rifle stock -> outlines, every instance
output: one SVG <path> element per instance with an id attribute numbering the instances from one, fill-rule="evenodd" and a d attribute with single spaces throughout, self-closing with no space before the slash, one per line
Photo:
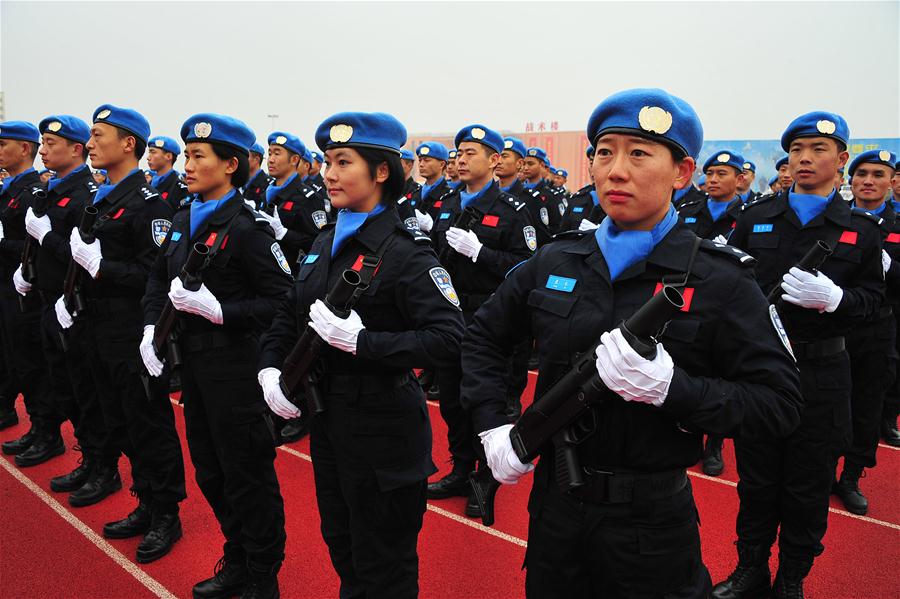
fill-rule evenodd
<path id="1" fill-rule="evenodd" d="M 26 234 L 21 260 L 22 268 L 22 277 L 28 284 L 33 284 L 37 277 L 35 258 L 36 248 L 38 247 L 37 240 L 30 235 Z M 44 217 L 48 209 L 48 196 L 47 192 L 41 189 L 36 189 L 32 191 L 32 203 L 31 207 L 34 214 L 39 218 Z M 18 298 L 20 311 L 24 313 L 26 310 L 25 297 L 19 295 Z"/>
<path id="2" fill-rule="evenodd" d="M 165 359 L 167 352 L 167 345 L 171 352 L 170 367 L 174 369 L 180 367 L 182 363 L 181 353 L 174 337 L 173 330 L 177 321 L 177 312 L 172 305 L 171 300 L 167 299 L 154 328 L 153 349 L 160 360 Z M 202 285 L 201 270 L 209 253 L 209 246 L 199 242 L 194 244 L 191 252 L 182 268 L 179 276 L 185 289 L 196 292 Z"/>
<path id="3" fill-rule="evenodd" d="M 797 268 L 814 274 L 819 270 L 826 260 L 834 251 L 826 242 L 819 240 L 812 246 L 804 256 L 796 265 Z M 773 289 L 768 294 L 767 299 L 768 303 L 773 304 L 780 300 L 782 290 L 780 280 Z"/>
<path id="4" fill-rule="evenodd" d="M 86 307 L 80 291 L 82 274 L 82 270 L 73 257 L 69 263 L 63 285 L 63 296 L 66 309 L 75 317 L 77 313 L 83 311 Z M 93 243 L 94 239 L 93 228 L 98 216 L 98 209 L 92 205 L 85 207 L 78 229 L 80 235 L 83 241 L 88 244 Z"/>

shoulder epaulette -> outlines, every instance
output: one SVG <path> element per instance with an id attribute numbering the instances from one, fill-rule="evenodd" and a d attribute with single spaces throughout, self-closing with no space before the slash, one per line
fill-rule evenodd
<path id="1" fill-rule="evenodd" d="M 585 231 L 576 229 L 558 233 L 552 236 L 551 241 L 554 241 L 570 239 L 577 239 L 582 237 L 589 233 L 593 233 L 593 230 Z"/>
<path id="2" fill-rule="evenodd" d="M 520 210 L 526 206 L 525 202 L 520 201 L 520 200 L 512 195 L 505 192 L 503 192 L 499 195 L 518 212 Z"/>
<path id="3" fill-rule="evenodd" d="M 140 189 L 143 195 L 145 200 L 149 200 L 159 195 L 157 191 L 153 188 L 144 184 Z"/>
<path id="4" fill-rule="evenodd" d="M 753 267 L 757 262 L 755 258 L 734 246 L 720 243 L 712 240 L 702 239 L 700 247 L 705 250 L 713 252 L 730 258 L 745 267 Z"/>
<path id="5" fill-rule="evenodd" d="M 90 193 L 92 194 L 96 192 L 99 188 L 95 181 L 94 182 L 93 178 L 89 178 L 85 181 L 85 185 Z"/>
<path id="6" fill-rule="evenodd" d="M 874 223 L 879 226 L 884 222 L 883 218 L 862 208 L 854 206 L 855 207 L 851 207 L 851 212 L 853 215 L 862 217 L 866 218 Z"/>
<path id="7" fill-rule="evenodd" d="M 420 230 L 417 224 L 415 225 L 404 221 L 398 228 L 411 237 L 416 243 L 431 243 L 431 238 L 426 234 Z"/>
<path id="8" fill-rule="evenodd" d="M 588 184 L 579 189 L 575 194 L 590 193 L 592 185 Z"/>
<path id="9" fill-rule="evenodd" d="M 677 207 L 677 211 L 681 212 L 680 211 L 686 208 L 699 205 L 703 205 L 701 200 L 693 200 L 681 204 Z"/>
<path id="10" fill-rule="evenodd" d="M 762 203 L 767 202 L 777 197 L 777 194 L 766 194 L 764 195 L 758 196 L 754 199 L 749 201 L 742 206 L 742 211 L 758 205 Z"/>

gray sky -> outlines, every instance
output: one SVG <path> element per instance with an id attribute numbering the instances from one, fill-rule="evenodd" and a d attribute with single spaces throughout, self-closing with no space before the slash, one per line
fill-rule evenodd
<path id="1" fill-rule="evenodd" d="M 560 130 L 582 130 L 592 109 L 609 93 L 636 86 L 662 87 L 689 101 L 701 116 L 707 139 L 777 139 L 790 119 L 811 109 L 833 110 L 847 117 L 853 137 L 896 137 L 900 135 L 898 2 L 582 3 L 406 3 L 20 2 L 4 0 L 0 4 L 0 87 L 5 92 L 6 118 L 37 121 L 51 113 L 72 113 L 88 120 L 95 106 L 107 102 L 136 108 L 149 118 L 154 133 L 178 137 L 180 125 L 190 114 L 206 111 L 230 114 L 248 122 L 262 142 L 270 130 L 269 113 L 277 113 L 276 128 L 293 131 L 312 147 L 315 128 L 327 115 L 344 110 L 378 110 L 393 113 L 413 132 L 449 132 L 476 121 L 496 128 L 522 131 L 527 121 L 558 121 Z"/>

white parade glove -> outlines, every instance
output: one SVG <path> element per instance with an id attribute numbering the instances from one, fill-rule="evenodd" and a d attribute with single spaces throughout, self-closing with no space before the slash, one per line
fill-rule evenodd
<path id="1" fill-rule="evenodd" d="M 510 437 L 510 430 L 514 427 L 511 423 L 478 433 L 484 448 L 488 465 L 494 478 L 500 483 L 509 485 L 516 484 L 521 477 L 535 468 L 533 464 L 522 464 L 512 447 Z"/>
<path id="2" fill-rule="evenodd" d="M 287 399 L 280 388 L 279 381 L 281 374 L 280 370 L 272 367 L 268 367 L 258 372 L 258 381 L 263 391 L 264 399 L 270 410 L 280 417 L 287 419 L 299 418 L 302 412 L 292 403 Z"/>
<path id="3" fill-rule="evenodd" d="M 583 219 L 579 225 L 578 230 L 581 231 L 589 231 L 597 229 L 599 225 L 587 219 Z"/>
<path id="4" fill-rule="evenodd" d="M 883 272 L 886 273 L 889 271 L 892 260 L 889 254 L 884 250 L 882 250 L 882 264 Z"/>
<path id="5" fill-rule="evenodd" d="M 718 235 L 712 240 L 716 243 L 722 244 L 723 245 L 727 245 L 728 241 L 724 235 Z"/>
<path id="6" fill-rule="evenodd" d="M 25 220 L 26 232 L 40 243 L 42 243 L 44 237 L 52 228 L 51 222 L 48 216 L 37 217 L 34 213 L 32 208 L 30 207 L 26 210 Z"/>
<path id="7" fill-rule="evenodd" d="M 834 312 L 842 300 L 844 291 L 819 270 L 815 275 L 793 266 L 784 276 L 781 286 L 786 293 L 781 297 L 786 301 L 804 308 L 815 309 L 821 312 Z"/>
<path id="8" fill-rule="evenodd" d="M 153 341 L 155 325 L 145 325 L 143 332 L 143 337 L 140 343 L 140 353 L 145 367 L 150 376 L 159 377 L 163 370 L 163 363 L 158 357 L 153 346 Z"/>
<path id="9" fill-rule="evenodd" d="M 55 309 L 57 321 L 63 329 L 67 329 L 72 326 L 74 322 L 72 317 L 66 309 L 63 297 L 60 297 L 56 302 L 54 307 Z"/>
<path id="10" fill-rule="evenodd" d="M 24 297 L 27 293 L 31 291 L 32 285 L 24 280 L 22 273 L 22 269 L 21 264 L 15 271 L 13 276 L 13 280 L 14 286 L 17 292 Z"/>
<path id="11" fill-rule="evenodd" d="M 0 241 L 2 241 L 5 237 L 4 229 L 1 221 L 0 224 Z"/>
<path id="12" fill-rule="evenodd" d="M 70 237 L 70 245 L 73 259 L 86 270 L 90 274 L 92 278 L 96 278 L 99 272 L 100 264 L 102 257 L 102 253 L 99 239 L 95 239 L 91 244 L 87 244 L 83 241 L 77 228 L 73 228 Z"/>
<path id="13" fill-rule="evenodd" d="M 450 227 L 446 234 L 446 238 L 449 245 L 455 251 L 468 257 L 475 263 L 483 244 L 479 241 L 477 236 L 474 232 L 454 227 Z"/>
<path id="14" fill-rule="evenodd" d="M 276 240 L 281 240 L 287 234 L 287 229 L 281 222 L 277 207 L 273 211 L 273 215 L 269 215 L 264 211 L 259 211 L 262 216 L 268 221 L 274 232 Z"/>
<path id="15" fill-rule="evenodd" d="M 252 201 L 248 199 L 244 199 L 244 203 L 250 208 L 255 211 L 257 208 L 256 204 Z"/>
<path id="16" fill-rule="evenodd" d="M 343 351 L 356 354 L 359 333 L 365 328 L 357 312 L 352 310 L 347 318 L 343 319 L 334 314 L 321 300 L 316 300 L 310 309 L 311 326 L 319 336 L 331 346 Z"/>
<path id="17" fill-rule="evenodd" d="M 426 233 L 431 231 L 433 224 L 433 218 L 428 214 L 420 211 L 416 209 L 415 214 L 418 224 L 419 229 Z"/>
<path id="18" fill-rule="evenodd" d="M 215 324 L 222 324 L 223 320 L 222 308 L 220 302 L 203 283 L 196 292 L 185 289 L 180 278 L 176 277 L 172 280 L 168 295 L 175 309 L 200 316 Z"/>
<path id="19" fill-rule="evenodd" d="M 660 407 L 665 401 L 674 372 L 674 364 L 671 357 L 660 343 L 656 348 L 656 355 L 653 360 L 648 360 L 639 355 L 630 345 L 618 329 L 601 335 L 601 343 L 597 349 L 596 367 L 601 378 L 607 387 L 627 401 L 635 401 Z"/>

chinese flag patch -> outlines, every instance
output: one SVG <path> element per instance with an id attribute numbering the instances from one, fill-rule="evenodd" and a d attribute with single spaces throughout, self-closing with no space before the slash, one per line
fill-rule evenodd
<path id="1" fill-rule="evenodd" d="M 886 237 L 885 241 L 889 243 L 900 243 L 900 233 L 891 233 Z"/>
<path id="2" fill-rule="evenodd" d="M 214 244 L 217 237 L 217 232 L 213 231 L 215 232 L 210 233 L 210 234 L 204 243 L 207 247 L 212 247 L 213 243 Z"/>
<path id="3" fill-rule="evenodd" d="M 111 218 L 112 220 L 116 220 L 121 217 L 125 210 L 124 208 L 120 208 Z"/>
<path id="4" fill-rule="evenodd" d="M 166 200 L 168 196 L 168 192 L 162 192 L 162 194 L 161 195 L 163 200 Z"/>
<path id="5" fill-rule="evenodd" d="M 282 209 L 286 211 L 290 211 L 293 209 L 294 203 L 293 201 L 289 201 L 284 203 L 281 207 Z"/>
<path id="6" fill-rule="evenodd" d="M 695 288 L 689 288 L 685 287 L 679 289 L 684 299 L 684 305 L 681 309 L 682 312 L 689 312 L 692 300 L 694 294 Z M 660 282 L 657 284 L 653 294 L 654 296 L 662 290 L 663 284 Z"/>
<path id="7" fill-rule="evenodd" d="M 440 208 L 442 205 L 442 201 L 438 200 L 440 201 L 436 201 L 433 206 L 435 207 L 433 208 Z"/>
<path id="8" fill-rule="evenodd" d="M 495 215 L 484 215 L 483 219 L 481 224 L 491 227 L 497 227 L 499 222 L 499 217 Z"/>
<path id="9" fill-rule="evenodd" d="M 60 199 L 56 204 L 60 207 L 65 207 L 70 202 L 70 198 L 69 197 L 65 197 Z"/>
<path id="10" fill-rule="evenodd" d="M 854 231 L 844 231 L 839 239 L 839 243 L 843 243 L 853 245 L 857 244 L 858 233 Z"/>

